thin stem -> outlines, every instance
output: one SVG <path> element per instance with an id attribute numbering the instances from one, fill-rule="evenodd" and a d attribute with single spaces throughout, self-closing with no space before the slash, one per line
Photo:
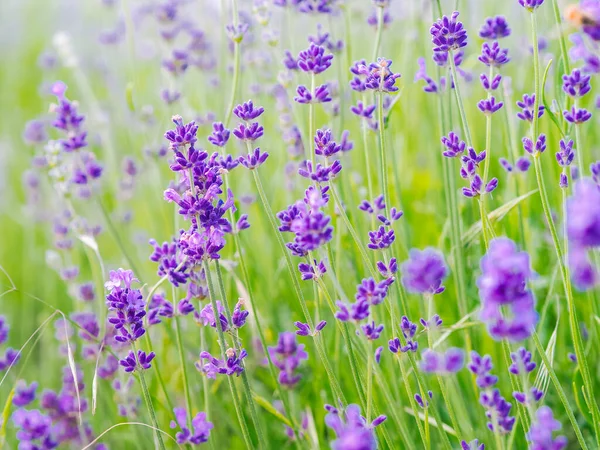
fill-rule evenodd
<path id="1" fill-rule="evenodd" d="M 231 376 L 226 376 L 227 378 L 231 394 L 236 412 L 243 436 L 245 443 L 248 448 L 253 448 L 252 440 L 251 440 L 246 422 L 244 418 L 240 402 Z M 211 304 L 216 316 L 218 315 L 218 310 L 216 302 L 216 295 L 213 284 L 208 260 L 204 260 L 204 266 Z M 223 328 L 220 320 L 217 319 L 215 324 L 218 332 L 218 338 L 222 360 L 227 360 L 227 347 Z"/>
<path id="2" fill-rule="evenodd" d="M 584 176 L 585 167 L 584 164 L 583 151 L 581 135 L 581 125 L 577 122 L 574 126 L 575 132 L 575 141 L 577 161 L 579 172 L 579 176 L 582 177 Z M 577 108 L 578 106 L 578 100 L 576 97 L 574 100 L 574 107 Z"/>
<path id="3" fill-rule="evenodd" d="M 361 128 L 363 144 L 363 151 L 365 159 L 365 168 L 367 175 L 367 184 L 369 196 L 369 201 L 372 201 L 374 199 L 374 195 L 372 179 L 370 164 L 370 160 L 371 160 L 368 149 L 368 132 L 366 119 L 361 118 Z M 367 103 L 367 98 L 365 94 L 362 98 L 363 103 L 366 107 Z M 374 225 L 374 217 L 372 221 Z"/>
<path id="4" fill-rule="evenodd" d="M 241 42 L 234 41 L 234 69 L 232 86 L 230 94 L 230 98 L 227 109 L 225 112 L 225 119 L 224 126 L 227 128 L 231 119 L 232 114 L 239 83 L 240 65 L 241 55 L 240 46 Z M 232 0 L 232 22 L 234 27 L 237 27 L 238 21 L 237 0 Z"/>
<path id="5" fill-rule="evenodd" d="M 315 133 L 315 118 L 314 103 L 310 101 L 309 106 L 309 133 L 307 141 L 307 149 L 309 153 L 309 157 L 312 163 L 313 167 L 315 166 L 315 159 L 316 157 L 313 146 L 313 141 Z M 315 91 L 315 74 L 311 71 L 310 81 L 311 91 L 311 95 L 314 95 Z"/>
<path id="6" fill-rule="evenodd" d="M 144 399 L 151 419 L 153 425 L 156 430 L 159 430 L 158 422 L 149 392 L 148 387 L 146 383 L 143 371 L 141 369 L 138 373 Z M 161 450 L 165 450 L 165 446 L 160 432 L 156 431 L 156 438 L 158 442 L 159 446 Z M 135 356 L 137 362 L 137 350 L 134 342 L 132 344 Z"/>
<path id="7" fill-rule="evenodd" d="M 489 111 L 486 115 L 486 158 L 484 162 L 484 169 L 483 182 L 485 186 L 488 180 L 489 167 L 491 158 L 491 148 L 492 126 L 492 115 Z M 490 65 L 489 72 L 489 77 L 490 83 L 492 82 L 494 75 L 493 65 Z M 487 95 L 488 100 L 492 97 L 491 90 L 488 90 Z"/>
<path id="8" fill-rule="evenodd" d="M 382 192 L 384 196 L 385 207 L 386 215 L 387 215 L 390 207 L 389 202 L 391 201 L 389 193 L 389 189 L 387 177 L 387 157 L 385 149 L 385 129 L 384 124 L 383 99 L 383 92 L 379 92 L 378 104 L 377 105 L 378 110 L 379 146 L 380 155 Z"/>
<path id="9" fill-rule="evenodd" d="M 261 448 L 265 447 L 264 435 L 262 427 L 257 415 L 256 408 L 252 393 L 251 387 L 249 383 L 246 371 L 244 370 L 241 375 L 245 396 L 249 406 L 251 417 L 259 439 L 259 445 Z M 228 323 L 232 325 L 232 317 L 225 290 L 219 261 L 215 260 L 216 273 L 220 294 Z M 238 334 L 237 329 L 233 328 L 232 334 L 235 348 L 238 353 L 242 351 L 241 343 Z"/>
<path id="10" fill-rule="evenodd" d="M 376 36 L 373 53 L 372 61 L 376 61 L 379 52 L 384 24 L 384 7 L 377 7 L 377 27 Z"/>
<path id="11" fill-rule="evenodd" d="M 181 330 L 179 316 L 176 314 L 174 318 L 177 343 L 178 350 L 183 379 L 184 394 L 186 402 L 187 410 L 187 416 L 188 426 L 191 426 L 191 418 L 193 414 L 192 409 L 192 403 L 189 385 L 188 375 L 186 365 L 186 361 L 184 353 L 184 348 L 181 334 Z M 175 297 L 173 300 L 175 305 Z M 175 290 L 173 287 L 173 291 Z"/>
<path id="12" fill-rule="evenodd" d="M 472 147 L 472 141 L 470 131 L 468 124 L 460 90 L 456 67 L 454 59 L 454 54 L 451 50 L 448 57 L 450 64 L 456 100 L 459 111 L 461 121 L 461 125 L 465 140 L 468 147 Z"/>
<path id="13" fill-rule="evenodd" d="M 562 24 L 561 14 L 560 9 L 558 4 L 558 0 L 553 0 L 553 10 L 556 23 L 559 33 L 559 39 L 561 54 L 563 60 L 563 64 L 566 74 L 571 72 L 568 54 Z"/>
<path id="14" fill-rule="evenodd" d="M 564 407 L 566 413 L 572 426 L 580 446 L 584 450 L 588 450 L 588 447 L 573 413 L 573 408 L 569 403 L 566 395 L 548 357 L 536 332 L 533 332 L 532 337 L 533 341 L 538 351 L 559 397 Z"/>

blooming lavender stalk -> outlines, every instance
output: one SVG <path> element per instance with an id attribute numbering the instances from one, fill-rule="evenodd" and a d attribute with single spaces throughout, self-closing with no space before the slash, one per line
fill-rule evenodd
<path id="1" fill-rule="evenodd" d="M 583 74 L 579 69 L 575 69 L 569 74 L 563 75 L 563 82 L 562 89 L 573 101 L 573 106 L 571 111 L 565 110 L 563 114 L 566 120 L 574 123 L 575 133 L 577 163 L 580 171 L 581 176 L 583 176 L 585 167 L 584 165 L 583 150 L 581 138 L 581 124 L 590 119 L 591 115 L 584 109 L 578 109 L 579 100 L 591 91 L 590 81 L 592 76 Z"/>

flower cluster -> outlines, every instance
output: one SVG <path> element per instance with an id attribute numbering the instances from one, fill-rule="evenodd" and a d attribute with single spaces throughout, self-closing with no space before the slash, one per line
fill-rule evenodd
<path id="1" fill-rule="evenodd" d="M 6 350 L 3 357 L 0 360 L 0 373 L 6 370 L 13 365 L 17 363 L 20 357 L 20 352 L 9 347 Z M 5 344 L 8 339 L 9 332 L 10 328 L 4 316 L 0 316 L 0 345 Z"/>
<path id="2" fill-rule="evenodd" d="M 441 142 L 445 148 L 443 155 L 449 158 L 455 158 L 460 157 L 462 165 L 460 171 L 461 177 L 469 182 L 469 187 L 463 187 L 462 191 L 464 196 L 469 198 L 473 198 L 493 192 L 498 186 L 498 178 L 492 178 L 486 184 L 478 172 L 480 165 L 485 159 L 487 154 L 485 150 L 478 153 L 471 147 L 467 147 L 465 142 L 461 140 L 456 133 L 450 132 L 448 135 L 441 138 Z"/>
<path id="3" fill-rule="evenodd" d="M 529 373 L 533 372 L 537 366 L 535 362 L 532 361 L 532 354 L 523 347 L 520 347 L 517 352 L 512 352 L 510 356 L 512 363 L 509 368 L 510 373 L 517 376 L 527 377 Z M 517 391 L 513 392 L 513 396 L 518 403 L 525 404 L 534 404 L 540 401 L 545 393 L 534 386 L 531 387 L 529 392 L 521 392 Z"/>
<path id="4" fill-rule="evenodd" d="M 574 69 L 571 74 L 567 74 L 563 75 L 563 80 L 562 89 L 568 96 L 576 100 L 583 97 L 590 92 L 591 88 L 590 81 L 592 76 L 582 74 L 579 69 Z M 577 107 L 577 104 L 574 104 L 571 109 L 563 111 L 563 115 L 566 120 L 577 125 L 588 121 L 591 117 L 591 113 L 585 109 Z"/>
<path id="5" fill-rule="evenodd" d="M 425 373 L 432 374 L 446 375 L 456 373 L 464 367 L 464 350 L 457 348 L 450 348 L 443 352 L 436 352 L 430 349 L 426 349 L 422 354 L 422 359 L 420 365 L 421 370 Z"/>
<path id="6" fill-rule="evenodd" d="M 230 348 L 226 350 L 225 354 L 226 358 L 223 360 L 213 357 L 209 352 L 205 351 L 200 353 L 200 361 L 196 361 L 196 368 L 205 374 L 208 378 L 215 379 L 217 374 L 222 374 L 230 376 L 234 375 L 239 376 L 244 370 L 243 359 L 247 357 L 247 352 L 243 348 L 239 353 Z M 203 364 L 202 360 L 206 360 L 207 362 Z"/>
<path id="7" fill-rule="evenodd" d="M 177 432 L 175 438 L 178 444 L 189 444 L 198 445 L 207 442 L 210 436 L 210 430 L 215 426 L 207 420 L 206 413 L 202 412 L 197 413 L 191 420 L 191 430 L 188 426 L 187 421 L 187 413 L 186 409 L 177 407 L 172 410 L 175 416 L 175 420 L 172 420 L 169 427 L 173 429 L 179 427 L 180 431 Z"/>
<path id="8" fill-rule="evenodd" d="M 314 80 L 315 75 L 323 73 L 331 66 L 333 54 L 325 54 L 325 48 L 311 41 L 309 48 L 300 52 L 298 56 L 293 65 L 297 66 L 301 71 L 311 74 L 312 79 Z M 315 103 L 326 103 L 332 101 L 329 85 L 326 83 L 319 86 L 314 86 L 314 81 L 312 90 L 303 85 L 299 85 L 296 90 L 297 96 L 293 99 L 297 102 L 302 104 Z"/>
<path id="9" fill-rule="evenodd" d="M 548 449 L 557 450 L 561 450 L 567 446 L 568 442 L 566 436 L 558 436 L 553 439 L 553 433 L 561 429 L 562 427 L 560 423 L 554 418 L 552 410 L 547 406 L 543 406 L 536 411 L 536 420 L 532 424 L 527 436 L 531 449 L 536 450 Z"/>
<path id="10" fill-rule="evenodd" d="M 489 40 L 482 44 L 481 54 L 478 59 L 482 63 L 488 67 L 489 71 L 480 75 L 480 81 L 484 89 L 487 93 L 487 97 L 478 103 L 478 107 L 483 114 L 488 115 L 492 115 L 503 107 L 503 102 L 497 102 L 493 94 L 497 90 L 501 83 L 502 77 L 499 73 L 495 75 L 493 70 L 498 69 L 509 62 L 508 50 L 500 47 L 498 39 L 508 36 L 510 32 L 508 25 L 502 16 L 488 18 L 480 30 L 480 36 Z"/>
<path id="11" fill-rule="evenodd" d="M 432 42 L 434 46 L 433 51 L 436 52 L 451 52 L 467 46 L 467 33 L 462 23 L 457 20 L 460 12 L 454 11 L 450 17 L 444 16 L 435 22 L 430 29 L 430 33 L 432 37 Z"/>
<path id="12" fill-rule="evenodd" d="M 423 250 L 411 249 L 409 253 L 409 259 L 403 262 L 400 268 L 402 275 L 402 283 L 408 292 L 422 294 L 434 295 L 442 293 L 446 288 L 441 284 L 448 274 L 448 268 L 445 263 L 443 255 L 437 250 L 433 248 L 427 248 Z"/>
<path id="13" fill-rule="evenodd" d="M 477 281 L 482 307 L 480 315 L 481 320 L 486 323 L 488 331 L 493 338 L 498 340 L 507 339 L 514 342 L 518 342 L 527 339 L 531 334 L 538 319 L 533 294 L 527 287 L 527 283 L 532 274 L 528 253 L 518 251 L 516 244 L 508 238 L 496 238 L 490 242 L 489 249 L 482 259 L 480 264 L 482 273 Z"/>
<path id="14" fill-rule="evenodd" d="M 475 374 L 478 387 L 482 390 L 479 400 L 480 404 L 486 409 L 486 416 L 489 421 L 487 425 L 491 431 L 497 431 L 501 433 L 509 433 L 513 428 L 515 421 L 515 417 L 510 415 L 512 405 L 505 400 L 501 395 L 499 390 L 492 387 L 497 383 L 498 378 L 490 373 L 493 367 L 490 355 L 480 356 L 477 352 L 473 351 L 471 355 L 471 362 L 467 366 L 470 371 Z"/>
<path id="15" fill-rule="evenodd" d="M 293 388 L 301 380 L 301 376 L 297 371 L 302 361 L 308 359 L 308 355 L 304 349 L 304 344 L 298 344 L 296 340 L 296 334 L 289 332 L 284 332 L 279 334 L 278 342 L 276 346 L 268 347 L 269 354 L 273 363 L 280 371 L 278 379 L 281 384 L 289 388 Z M 320 323 L 316 328 L 318 332 L 323 327 L 319 328 Z"/>
<path id="16" fill-rule="evenodd" d="M 361 448 L 370 450 L 377 448 L 377 443 L 374 431 L 374 428 L 384 422 L 387 418 L 383 415 L 376 417 L 369 425 L 361 414 L 359 405 L 354 404 L 350 404 L 342 411 L 330 405 L 324 406 L 328 413 L 325 418 L 325 424 L 335 432 L 336 439 L 330 443 L 331 448 L 335 450 L 340 450 L 355 447 L 359 444 Z"/>

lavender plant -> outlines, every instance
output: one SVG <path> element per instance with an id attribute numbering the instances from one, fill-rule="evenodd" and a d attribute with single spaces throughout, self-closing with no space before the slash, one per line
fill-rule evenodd
<path id="1" fill-rule="evenodd" d="M 600 447 L 599 369 L 600 167 L 597 141 L 600 61 L 600 0 L 512 0 L 508 2 L 359 0 L 147 0 L 49 3 L 7 1 L 0 6 L 0 33 L 9 57 L 0 60 L 2 110 L 0 132 L 0 230 L 0 447 L 21 449 L 208 448 L 457 449 L 592 449 Z"/>

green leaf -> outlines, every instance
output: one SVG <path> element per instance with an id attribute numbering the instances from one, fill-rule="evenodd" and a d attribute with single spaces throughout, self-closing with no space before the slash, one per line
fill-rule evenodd
<path id="1" fill-rule="evenodd" d="M 555 114 L 551 110 L 551 106 L 546 97 L 545 91 L 545 87 L 548 74 L 553 61 L 554 60 L 550 60 L 545 70 L 544 75 L 542 81 L 542 91 L 541 89 L 542 97 L 542 102 L 545 107 L 545 112 L 556 126 L 560 133 L 563 138 L 565 138 L 565 136 L 559 121 Z"/>
<path id="2" fill-rule="evenodd" d="M 293 428 L 293 426 L 289 419 L 279 412 L 269 401 L 264 398 L 253 392 L 252 395 L 255 401 L 268 412 L 277 418 L 286 425 Z"/>
<path id="3" fill-rule="evenodd" d="M 489 213 L 488 214 L 488 218 L 491 223 L 498 222 L 515 207 L 523 201 L 530 197 L 532 195 L 539 191 L 536 189 L 528 192 L 518 197 L 513 199 Z M 478 221 L 471 226 L 462 236 L 462 243 L 466 246 L 470 245 L 473 241 L 482 231 L 481 221 Z"/>
<path id="4" fill-rule="evenodd" d="M 125 97 L 126 95 L 126 102 L 130 110 L 130 111 L 134 112 L 135 111 L 135 107 L 133 99 L 133 90 L 134 86 L 133 82 L 128 82 L 126 86 Z"/>

